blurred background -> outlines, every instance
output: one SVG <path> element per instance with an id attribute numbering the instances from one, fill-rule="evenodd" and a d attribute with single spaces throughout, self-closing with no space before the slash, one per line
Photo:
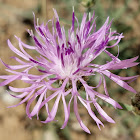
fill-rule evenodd
<path id="1" fill-rule="evenodd" d="M 120 52 L 119 59 L 125 59 L 140 55 L 140 0 L 21 0 L 0 0 L 0 56 L 4 62 L 11 64 L 15 64 L 15 61 L 11 60 L 10 57 L 15 55 L 9 48 L 7 44 L 7 39 L 10 39 L 14 46 L 18 47 L 18 43 L 14 37 L 14 35 L 20 37 L 22 41 L 26 43 L 31 45 L 33 43 L 26 30 L 30 29 L 34 30 L 33 23 L 33 16 L 32 12 L 35 12 L 37 18 L 39 18 L 39 22 L 45 22 L 53 17 L 54 15 L 52 8 L 56 9 L 60 17 L 61 25 L 64 25 L 66 30 L 71 26 L 72 6 L 76 7 L 75 8 L 75 14 L 80 22 L 84 12 L 93 12 L 94 10 L 97 18 L 96 24 L 98 29 L 102 25 L 108 16 L 113 20 L 112 27 L 111 25 L 112 30 L 116 30 L 121 33 L 125 36 L 120 43 Z M 82 119 L 87 126 L 91 131 L 91 135 L 85 133 L 80 127 L 73 113 L 71 113 L 71 116 L 67 126 L 63 131 L 60 128 L 63 122 L 61 119 L 61 114 L 63 111 L 63 107 L 60 106 L 59 112 L 57 114 L 57 118 L 60 122 L 56 122 L 47 124 L 42 124 L 34 118 L 31 121 L 26 115 L 25 110 L 26 104 L 21 105 L 15 108 L 6 109 L 7 106 L 15 104 L 20 101 L 9 96 L 6 90 L 9 90 L 8 87 L 0 87 L 0 140 L 21 140 L 78 140 L 76 139 L 85 140 L 140 140 L 140 111 L 139 113 L 140 105 L 140 98 L 135 98 L 133 93 L 131 93 L 128 91 L 124 90 L 113 82 L 107 79 L 108 90 L 112 98 L 117 101 L 121 103 L 125 110 L 116 110 L 101 101 L 100 102 L 103 108 L 116 122 L 116 124 L 111 124 L 104 121 L 97 113 L 97 115 L 101 120 L 104 123 L 105 127 L 100 131 L 93 120 L 89 116 L 87 112 L 81 107 L 80 107 L 79 111 Z M 140 74 L 140 67 L 137 66 L 127 70 L 120 70 L 114 72 L 117 74 L 123 76 L 130 76 Z M 136 90 L 136 91 L 140 92 L 140 77 L 129 85 L 133 86 Z M 24 87 L 28 86 L 24 83 L 21 84 L 19 81 L 9 84 L 15 87 Z M 9 74 L 5 71 L 5 67 L 0 63 L 0 75 Z M 100 56 L 100 59 L 96 59 L 97 63 L 102 63 L 106 60 L 106 56 Z M 111 50 L 114 54 L 117 54 L 117 47 Z M 96 79 L 91 78 L 90 81 L 92 83 L 97 83 Z M 102 93 L 103 89 L 102 87 L 97 90 Z M 33 55 L 37 54 L 34 52 L 29 52 Z M 138 102 L 139 100 L 139 105 L 135 106 Z M 132 99 L 133 103 L 134 106 L 132 106 Z"/>

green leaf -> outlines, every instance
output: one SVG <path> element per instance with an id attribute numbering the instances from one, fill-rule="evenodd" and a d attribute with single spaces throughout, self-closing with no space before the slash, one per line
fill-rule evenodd
<path id="1" fill-rule="evenodd" d="M 126 104 L 122 103 L 119 102 L 120 105 L 122 106 L 123 110 L 128 111 L 133 111 L 133 106 L 131 105 Z"/>

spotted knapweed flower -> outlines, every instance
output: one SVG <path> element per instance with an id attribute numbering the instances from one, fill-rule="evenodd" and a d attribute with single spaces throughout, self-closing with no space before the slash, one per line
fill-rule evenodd
<path id="1" fill-rule="evenodd" d="M 25 88 L 16 88 L 9 85 L 9 89 L 14 92 L 22 93 L 18 95 L 11 95 L 14 97 L 22 99 L 20 103 L 9 107 L 15 107 L 27 101 L 26 112 L 28 117 L 31 118 L 36 115 L 39 120 L 38 114 L 41 108 L 46 107 L 47 116 L 46 120 L 41 123 L 47 123 L 55 120 L 56 115 L 60 100 L 63 104 L 65 117 L 64 122 L 62 129 L 66 126 L 69 119 L 70 113 L 70 107 L 74 106 L 73 107 L 74 112 L 77 119 L 82 129 L 88 133 L 90 133 L 89 129 L 83 123 L 78 112 L 78 104 L 81 103 L 87 110 L 89 114 L 95 121 L 100 130 L 100 125 L 104 126 L 102 122 L 98 119 L 92 109 L 91 105 L 93 105 L 98 112 L 102 117 L 102 118 L 111 123 L 114 123 L 114 120 L 106 114 L 106 113 L 97 102 L 97 99 L 101 99 L 110 104 L 115 108 L 122 108 L 117 102 L 110 97 L 107 89 L 105 77 L 106 75 L 108 77 L 120 86 L 129 91 L 136 93 L 136 91 L 125 82 L 126 80 L 130 81 L 134 80 L 138 76 L 123 77 L 113 74 L 110 70 L 124 69 L 135 66 L 139 63 L 133 61 L 136 61 L 138 57 L 135 57 L 131 59 L 121 60 L 116 56 L 110 53 L 109 49 L 117 46 L 123 36 L 115 31 L 111 31 L 111 22 L 109 22 L 109 18 L 108 16 L 105 22 L 100 29 L 96 30 L 96 24 L 94 14 L 87 19 L 87 15 L 85 12 L 80 25 L 73 11 L 72 18 L 72 23 L 71 27 L 68 31 L 68 36 L 66 37 L 64 26 L 60 26 L 59 18 L 55 9 L 54 12 L 55 18 L 48 21 L 46 25 L 42 24 L 40 25 L 35 23 L 35 15 L 34 18 L 34 24 L 35 30 L 38 36 L 34 35 L 32 31 L 28 30 L 28 31 L 34 42 L 34 46 L 27 45 L 20 40 L 20 38 L 16 37 L 19 43 L 19 49 L 14 47 L 8 39 L 8 45 L 11 50 L 19 56 L 21 57 L 21 59 L 17 57 L 11 57 L 20 63 L 17 65 L 9 65 L 5 63 L 1 60 L 2 62 L 7 68 L 6 70 L 13 75 L 4 75 L 0 76 L 1 79 L 6 79 L 0 83 L 0 86 L 4 86 L 15 80 L 21 80 L 31 85 Z M 102 65 L 96 64 L 92 62 L 102 53 L 106 53 L 111 60 Z M 88 84 L 86 78 L 89 76 L 96 75 L 97 73 L 101 76 L 98 84 L 94 87 Z M 30 50 L 35 51 L 40 55 L 34 58 L 25 51 L 24 48 Z M 100 93 L 96 90 L 102 83 L 104 88 L 105 93 Z M 40 75 L 37 75 L 30 73 L 33 68 L 37 69 L 40 73 Z M 78 87 L 79 83 L 82 87 L 84 91 L 85 97 L 81 96 L 81 92 Z M 53 106 L 51 110 L 48 105 L 51 100 L 56 98 Z M 31 112 L 30 111 L 31 105 L 36 99 L 36 103 Z M 52 23 L 52 30 L 50 30 L 47 24 Z M 52 84 L 58 82 L 59 87 L 56 87 Z M 112 45 L 110 45 L 110 41 L 116 42 Z M 51 91 L 51 93 L 47 91 Z"/>

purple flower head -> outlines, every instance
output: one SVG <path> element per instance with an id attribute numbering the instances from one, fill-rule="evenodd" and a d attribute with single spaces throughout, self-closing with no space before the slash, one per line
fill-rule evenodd
<path id="1" fill-rule="evenodd" d="M 15 107 L 27 101 L 26 112 L 29 118 L 31 118 L 36 115 L 39 120 L 38 114 L 41 108 L 45 106 L 46 107 L 47 117 L 45 121 L 42 121 L 42 123 L 47 123 L 55 120 L 56 115 L 60 100 L 63 104 L 65 117 L 64 122 L 62 129 L 66 126 L 69 119 L 70 113 L 70 107 L 73 107 L 74 112 L 77 119 L 82 129 L 88 133 L 90 133 L 89 129 L 83 123 L 78 112 L 78 102 L 80 102 L 87 110 L 89 114 L 95 121 L 100 130 L 100 125 L 104 126 L 102 122 L 98 119 L 92 110 L 91 105 L 95 107 L 95 108 L 102 117 L 102 118 L 111 123 L 115 123 L 113 119 L 106 114 L 106 113 L 97 102 L 98 97 L 99 98 L 110 104 L 115 108 L 121 109 L 121 106 L 114 100 L 110 97 L 107 88 L 106 84 L 105 77 L 106 76 L 125 89 L 134 93 L 137 92 L 124 81 L 130 81 L 134 80 L 138 76 L 127 77 L 123 77 L 113 74 L 110 70 L 124 69 L 135 66 L 139 63 L 133 61 L 136 61 L 138 57 L 133 57 L 135 58 L 125 60 L 121 60 L 116 56 L 109 52 L 109 48 L 117 46 L 123 36 L 123 35 L 111 30 L 110 28 L 111 24 L 108 17 L 105 22 L 99 30 L 96 30 L 96 24 L 94 14 L 87 20 L 87 16 L 86 12 L 83 16 L 81 24 L 79 24 L 78 20 L 75 15 L 73 10 L 72 19 L 72 25 L 68 32 L 68 40 L 66 37 L 64 26 L 60 26 L 59 18 L 55 9 L 54 12 L 55 18 L 47 22 L 46 25 L 42 24 L 40 25 L 35 23 L 35 15 L 34 18 L 34 26 L 38 37 L 32 33 L 34 32 L 27 30 L 34 41 L 34 46 L 27 45 L 20 40 L 20 38 L 16 37 L 19 43 L 19 50 L 13 46 L 8 39 L 8 47 L 21 58 L 13 57 L 20 65 L 10 65 L 6 64 L 1 60 L 3 64 L 7 67 L 7 71 L 12 73 L 12 75 L 4 75 L 0 76 L 1 79 L 5 79 L 5 81 L 1 82 L 0 86 L 4 86 L 15 80 L 21 80 L 25 82 L 30 84 L 30 86 L 25 88 L 17 88 L 9 86 L 9 89 L 14 92 L 21 93 L 18 95 L 12 95 L 13 97 L 22 99 L 21 102 L 15 105 L 9 107 Z M 91 63 L 94 59 L 98 57 L 102 53 L 106 53 L 111 60 L 102 65 Z M 93 87 L 87 83 L 86 78 L 93 75 L 97 74 L 97 72 L 100 76 L 99 84 L 95 87 Z M 30 50 L 35 51 L 40 55 L 34 58 L 25 51 L 24 48 Z M 103 83 L 105 94 L 100 93 L 95 90 Z M 78 84 L 80 83 L 84 89 L 85 93 L 85 97 L 81 96 L 81 90 L 78 89 Z M 36 68 L 40 73 L 40 75 L 31 74 L 31 69 Z M 53 106 L 51 110 L 48 105 L 50 101 L 55 98 L 56 98 Z M 34 100 L 38 100 L 32 110 L 29 108 Z M 48 25 L 50 21 L 52 24 L 52 31 L 49 30 Z M 58 81 L 59 88 L 52 86 Z M 114 40 L 114 44 L 110 46 L 109 42 Z M 48 93 L 48 91 L 51 91 L 51 94 Z"/>

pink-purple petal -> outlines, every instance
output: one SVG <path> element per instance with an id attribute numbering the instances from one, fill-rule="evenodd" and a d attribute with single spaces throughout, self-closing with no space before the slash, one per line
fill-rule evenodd
<path id="1" fill-rule="evenodd" d="M 103 75 L 104 74 L 116 83 L 127 90 L 133 92 L 133 93 L 137 93 L 134 89 L 125 82 L 118 78 L 113 76 L 111 73 L 112 72 L 110 72 L 106 70 L 107 71 L 102 71 Z"/>
<path id="2" fill-rule="evenodd" d="M 97 110 L 102 117 L 107 121 L 111 123 L 115 123 L 115 121 L 110 117 L 106 114 L 106 113 L 100 106 L 97 102 L 93 102 L 94 105 Z"/>
<path id="3" fill-rule="evenodd" d="M 74 112 L 78 121 L 80 125 L 84 131 L 90 134 L 90 132 L 88 128 L 86 127 L 82 121 L 78 112 L 77 105 L 77 98 L 78 97 L 74 96 Z"/>

